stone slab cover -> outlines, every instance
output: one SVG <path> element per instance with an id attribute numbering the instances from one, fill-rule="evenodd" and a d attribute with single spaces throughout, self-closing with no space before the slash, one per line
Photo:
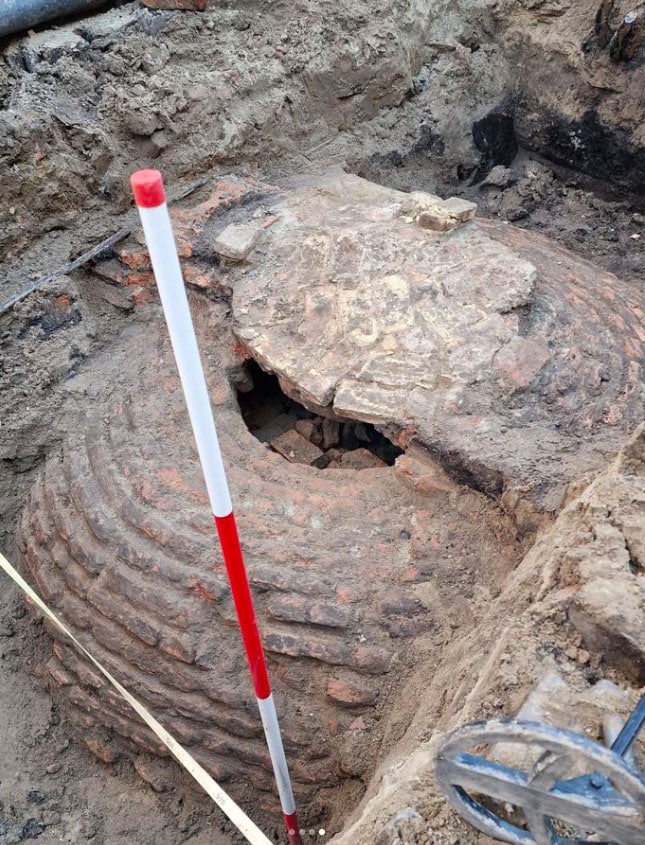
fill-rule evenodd
<path id="1" fill-rule="evenodd" d="M 488 221 L 467 223 L 451 232 L 430 231 L 416 222 L 438 198 L 418 192 L 406 195 L 351 176 L 344 176 L 325 183 L 306 186 L 279 199 L 271 210 L 280 218 L 266 233 L 262 255 L 235 281 L 233 303 L 236 332 L 260 364 L 279 375 L 285 390 L 313 409 L 326 408 L 340 416 L 372 422 L 404 446 L 415 439 L 441 457 L 442 462 L 489 494 L 515 491 L 532 497 L 540 509 L 554 510 L 560 503 L 565 484 L 597 465 L 599 452 L 616 453 L 625 435 L 643 414 L 643 316 L 634 294 L 620 280 L 533 234 Z"/>

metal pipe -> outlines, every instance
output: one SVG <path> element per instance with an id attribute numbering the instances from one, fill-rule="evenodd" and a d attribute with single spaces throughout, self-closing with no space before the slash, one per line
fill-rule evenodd
<path id="1" fill-rule="evenodd" d="M 92 9 L 104 4 L 106 0 L 0 0 L 0 37 L 23 31 L 43 22 L 62 16 L 81 12 Z"/>
<path id="2" fill-rule="evenodd" d="M 641 730 L 645 725 L 645 696 L 644 694 L 639 703 L 625 724 L 621 732 L 611 746 L 611 750 L 620 756 L 625 756 L 633 744 Z"/>

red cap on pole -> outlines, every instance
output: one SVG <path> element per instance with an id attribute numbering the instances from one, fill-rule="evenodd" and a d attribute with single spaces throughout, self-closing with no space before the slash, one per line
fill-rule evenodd
<path id="1" fill-rule="evenodd" d="M 131 175 L 130 180 L 136 204 L 140 208 L 154 208 L 163 205 L 166 200 L 166 196 L 161 173 L 157 170 L 151 169 L 147 169 L 138 171 Z"/>

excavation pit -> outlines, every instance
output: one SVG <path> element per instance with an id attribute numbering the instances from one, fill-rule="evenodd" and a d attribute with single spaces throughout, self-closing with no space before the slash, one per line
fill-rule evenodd
<path id="1" fill-rule="evenodd" d="M 417 192 L 411 196 L 344 175 L 286 191 L 235 177 L 208 185 L 194 203 L 173 212 L 205 367 L 277 701 L 298 804 L 304 819 L 339 833 L 346 813 L 357 805 L 384 752 L 395 721 L 413 719 L 414 700 L 398 698 L 418 674 L 441 669 L 446 642 L 471 636 L 519 562 L 521 543 L 552 518 L 552 504 L 580 466 L 593 466 L 599 444 L 615 449 L 640 408 L 634 371 L 622 366 L 635 337 L 631 293 L 619 280 L 593 273 L 578 259 L 527 233 L 453 216 L 471 208 Z M 244 806 L 250 795 L 266 829 L 278 829 L 270 764 L 254 709 L 252 691 L 170 347 L 150 282 L 150 265 L 135 236 L 94 267 L 94 281 L 148 292 L 139 306 L 150 315 L 108 350 L 94 384 L 95 400 L 83 426 L 52 451 L 33 488 L 20 533 L 23 561 L 42 594 L 83 636 L 85 641 Z M 161 746 L 58 637 L 47 671 L 70 717 L 97 755 L 155 769 L 147 755 L 165 756 Z M 243 259 L 225 262 L 206 252 L 206 243 L 221 244 L 226 230 L 268 220 Z M 320 455 L 296 461 L 282 439 L 295 435 Z M 450 221 L 450 231 L 427 229 L 424 214 Z M 579 437 L 592 411 L 596 430 L 594 441 Z M 339 467 L 315 466 L 341 449 Z M 567 446 L 569 460 L 553 452 L 554 439 Z M 529 419 L 534 434 L 530 451 L 523 437 Z M 614 322 L 589 318 L 611 308 Z M 586 392 L 596 374 L 591 412 Z M 372 466 L 352 465 L 357 453 Z"/>
<path id="2" fill-rule="evenodd" d="M 643 562 L 638 503 L 642 498 L 642 439 L 608 468 L 642 416 L 643 213 L 642 184 L 642 64 L 637 28 L 619 29 L 625 3 L 604 3 L 603 30 L 589 37 L 599 2 L 585 1 L 574 16 L 561 4 L 468 2 L 455 4 L 340 5 L 239 3 L 215 4 L 203 15 L 148 11 L 135 3 L 5 42 L 0 70 L 2 303 L 114 232 L 134 226 L 126 177 L 142 165 L 163 170 L 223 447 L 304 827 L 348 845 L 490 843 L 459 824 L 439 800 L 431 776 L 436 736 L 469 720 L 516 714 L 545 672 L 559 671 L 572 686 L 570 715 L 582 700 L 585 732 L 598 730 L 595 686 L 611 678 L 625 694 L 612 710 L 628 713 L 630 692 L 645 678 L 642 616 Z M 145 251 L 136 231 L 115 242 L 1 315 L 3 537 L 19 542 L 22 569 L 81 639 L 159 716 L 265 829 L 280 836 L 278 805 L 208 508 Z M 173 845 L 180 839 L 229 845 L 236 837 L 201 805 L 162 749 L 62 640 L 52 645 L 7 605 L 11 625 L 0 619 L 3 716 L 0 743 L 7 752 L 0 799 L 31 818 L 35 811 L 14 772 L 35 789 L 65 792 L 48 817 L 51 836 Z M 25 713 L 25 664 L 44 669 L 63 723 L 57 727 Z M 79 737 L 104 764 L 92 785 L 78 776 L 92 767 L 78 750 L 57 774 L 45 741 L 55 733 Z M 475 221 L 436 214 L 437 194 L 480 204 Z M 317 451 L 298 463 L 293 441 L 277 451 L 270 443 L 293 431 Z M 135 816 L 112 812 L 125 784 L 137 796 Z M 338 424 L 339 445 L 321 447 L 325 420 Z M 376 467 L 343 465 L 360 450 Z M 156 795 L 139 792 L 132 770 L 150 784 Z M 12 724 L 22 718 L 26 731 L 16 746 Z"/>

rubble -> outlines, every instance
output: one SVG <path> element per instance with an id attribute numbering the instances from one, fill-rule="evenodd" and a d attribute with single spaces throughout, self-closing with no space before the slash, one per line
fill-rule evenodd
<path id="1" fill-rule="evenodd" d="M 450 231 L 474 218 L 477 210 L 477 204 L 456 198 L 444 200 L 437 198 L 435 202 L 426 200 L 419 203 L 423 210 L 417 213 L 415 220 L 420 227 L 437 231 Z M 415 198 L 420 195 L 416 194 Z"/>
<path id="2" fill-rule="evenodd" d="M 347 469 L 360 470 L 387 467 L 386 463 L 371 452 L 364 448 L 359 448 L 354 450 L 348 451 L 343 454 L 340 462 L 342 467 Z"/>
<path id="3" fill-rule="evenodd" d="M 293 463 L 300 463 L 315 466 L 321 466 L 325 464 L 323 451 L 313 444 L 306 438 L 295 430 L 290 430 L 271 441 L 271 448 Z"/>
<path id="4" fill-rule="evenodd" d="M 511 185 L 517 180 L 510 168 L 502 165 L 497 165 L 491 169 L 481 184 L 481 188 L 498 188 L 503 190 Z"/>

